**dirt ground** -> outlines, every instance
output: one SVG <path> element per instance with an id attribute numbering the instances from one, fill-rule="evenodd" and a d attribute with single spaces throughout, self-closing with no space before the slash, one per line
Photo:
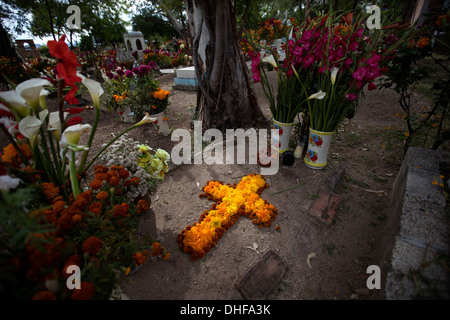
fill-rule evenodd
<path id="1" fill-rule="evenodd" d="M 177 237 L 183 228 L 198 221 L 204 210 L 209 208 L 213 202 L 198 196 L 206 182 L 213 179 L 228 183 L 237 183 L 244 175 L 261 172 L 259 165 L 194 165 L 182 164 L 169 171 L 164 180 L 150 196 L 151 209 L 147 216 L 140 221 L 140 233 L 148 232 L 162 243 L 172 254 L 168 261 L 150 258 L 138 272 L 121 280 L 121 289 L 131 299 L 168 300 L 187 299 L 238 300 L 244 298 L 234 286 L 258 260 L 270 249 L 275 250 L 288 266 L 286 275 L 269 299 L 280 300 L 315 299 L 366 299 L 379 298 L 379 291 L 366 289 L 367 267 L 379 262 L 386 246 L 385 229 L 389 224 L 390 191 L 400 166 L 403 149 L 399 148 L 383 148 L 386 128 L 402 122 L 395 114 L 400 112 L 395 94 L 387 90 L 367 92 L 356 115 L 334 138 L 329 153 L 329 164 L 324 170 L 314 170 L 306 167 L 302 159 L 297 159 L 291 167 L 281 165 L 278 174 L 265 177 L 270 186 L 260 195 L 278 209 L 278 216 L 269 228 L 258 228 L 248 219 L 242 216 L 220 239 L 217 246 L 209 251 L 203 259 L 194 261 L 178 248 Z M 309 216 L 309 209 L 321 187 L 339 165 L 345 166 L 345 176 L 337 191 L 341 198 L 341 203 L 332 225 L 328 227 Z M 173 89 L 175 74 L 165 74 L 158 78 L 161 87 L 172 92 L 167 116 L 171 127 L 189 129 L 196 102 L 196 92 Z M 91 155 L 114 135 L 130 125 L 119 121 L 117 116 L 103 109 L 94 142 L 94 148 Z M 129 133 L 130 137 L 154 148 L 162 148 L 169 152 L 177 142 L 172 142 L 170 137 L 156 134 L 152 125 L 147 125 Z M 256 85 L 255 89 L 260 106 L 269 118 L 268 104 L 260 86 Z M 95 110 L 86 110 L 81 115 L 87 123 L 92 123 Z M 310 260 L 311 268 L 307 263 L 307 256 L 313 252 L 317 256 Z M 92 105 L 89 95 L 84 95 L 85 100 Z M 299 184 L 303 184 L 291 190 L 280 192 Z"/>

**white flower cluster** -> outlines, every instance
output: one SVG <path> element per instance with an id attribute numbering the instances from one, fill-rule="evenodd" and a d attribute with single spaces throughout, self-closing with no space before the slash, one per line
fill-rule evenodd
<path id="1" fill-rule="evenodd" d="M 129 171 L 132 177 L 137 177 L 141 180 L 138 186 L 130 186 L 126 196 L 133 200 L 140 196 L 144 196 L 156 186 L 156 179 L 150 174 L 145 171 L 138 163 L 138 159 L 141 154 L 139 150 L 140 142 L 128 137 L 129 135 L 125 134 L 112 144 L 99 156 L 98 161 L 104 165 L 109 167 L 113 165 L 121 165 Z"/>

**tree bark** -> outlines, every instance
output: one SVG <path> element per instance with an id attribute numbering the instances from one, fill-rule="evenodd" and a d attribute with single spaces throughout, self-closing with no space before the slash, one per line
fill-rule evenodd
<path id="1" fill-rule="evenodd" d="M 266 124 L 266 120 L 258 105 L 256 97 L 251 86 L 246 63 L 239 44 L 234 10 L 231 0 L 214 1 L 200 0 L 185 0 L 191 34 L 193 38 L 192 47 L 194 64 L 198 83 L 197 106 L 198 120 L 203 122 L 205 128 L 214 128 L 223 129 L 256 127 Z"/>

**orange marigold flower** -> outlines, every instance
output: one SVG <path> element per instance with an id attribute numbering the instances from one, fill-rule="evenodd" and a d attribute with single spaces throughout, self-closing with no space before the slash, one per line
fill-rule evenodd
<path id="1" fill-rule="evenodd" d="M 44 291 L 40 291 L 35 294 L 31 299 L 32 300 L 56 300 L 56 298 L 54 294 L 50 290 L 46 290 Z"/>
<path id="2" fill-rule="evenodd" d="M 430 39 L 427 37 L 423 37 L 425 38 L 422 38 L 416 43 L 417 47 L 422 48 L 426 47 L 430 42 Z"/>
<path id="3" fill-rule="evenodd" d="M 101 165 L 96 165 L 94 169 L 94 171 L 96 174 L 99 173 L 107 173 L 109 170 L 109 168 L 105 166 Z"/>
<path id="4" fill-rule="evenodd" d="M 170 254 L 168 251 L 167 253 L 163 255 L 162 259 L 165 261 L 169 259 L 170 258 Z"/>
<path id="5" fill-rule="evenodd" d="M 15 147 L 11 144 L 10 144 L 3 148 L 3 150 L 2 161 L 6 162 L 14 166 L 18 166 L 22 163 L 21 158 L 18 152 Z M 25 143 L 18 145 L 18 146 L 21 151 L 27 159 L 31 159 L 32 153 L 30 147 Z"/>
<path id="6" fill-rule="evenodd" d="M 59 196 L 59 187 L 55 187 L 55 186 L 53 183 L 49 182 L 45 182 L 41 184 L 41 186 L 46 197 L 49 202 L 53 202 L 54 199 L 58 196 Z"/>
<path id="7" fill-rule="evenodd" d="M 148 251 L 144 250 L 140 252 L 138 252 L 132 255 L 133 260 L 136 266 L 142 265 L 148 258 L 149 254 Z"/>
<path id="8" fill-rule="evenodd" d="M 102 207 L 103 207 L 101 203 L 99 202 L 93 202 L 89 207 L 89 211 L 97 215 L 100 215 L 102 212 Z"/>
<path id="9" fill-rule="evenodd" d="M 118 217 L 127 217 L 129 214 L 129 204 L 127 203 L 123 203 L 121 204 L 115 205 L 112 210 L 113 210 L 113 216 Z"/>
<path id="10" fill-rule="evenodd" d="M 137 204 L 136 206 L 137 210 L 138 213 L 142 213 L 148 210 L 149 206 L 149 204 L 146 200 L 142 199 L 140 199 Z"/>
<path id="11" fill-rule="evenodd" d="M 77 223 L 82 221 L 83 217 L 81 214 L 77 214 L 73 216 L 72 219 L 74 223 Z"/>
<path id="12" fill-rule="evenodd" d="M 89 185 L 89 188 L 93 190 L 98 190 L 102 187 L 103 183 L 102 180 L 100 180 L 94 179 L 94 181 L 93 179 Z"/>
<path id="13" fill-rule="evenodd" d="M 130 172 L 127 170 L 123 169 L 118 172 L 120 173 L 118 173 L 120 178 L 125 179 L 129 177 L 130 176 Z"/>
<path id="14" fill-rule="evenodd" d="M 111 177 L 110 178 L 108 182 L 111 186 L 115 186 L 119 185 L 121 181 L 120 182 L 120 178 L 113 176 Z"/>
<path id="15" fill-rule="evenodd" d="M 102 181 L 106 180 L 107 178 L 107 174 L 102 172 L 98 172 L 100 173 L 96 173 L 94 178 L 97 180 Z"/>
<path id="16" fill-rule="evenodd" d="M 96 196 L 97 199 L 101 201 L 106 201 L 109 197 L 109 193 L 106 191 L 100 191 Z"/>
<path id="17" fill-rule="evenodd" d="M 82 281 L 80 285 L 82 287 L 79 289 L 75 289 L 72 294 L 71 297 L 72 300 L 87 300 L 91 299 L 91 298 L 95 292 L 95 286 L 94 284 L 90 282 Z"/>
<path id="18" fill-rule="evenodd" d="M 152 250 L 151 254 L 154 256 L 160 255 L 161 253 L 161 244 L 158 242 L 154 242 L 152 245 Z"/>
<path id="19" fill-rule="evenodd" d="M 91 236 L 83 242 L 82 247 L 82 252 L 92 254 L 97 254 L 101 247 L 102 243 L 101 239 L 95 236 Z"/>

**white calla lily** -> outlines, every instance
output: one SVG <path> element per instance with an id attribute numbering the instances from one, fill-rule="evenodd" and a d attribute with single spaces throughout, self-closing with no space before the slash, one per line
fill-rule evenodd
<path id="1" fill-rule="evenodd" d="M 155 122 L 157 119 L 153 117 L 150 117 L 149 113 L 145 113 L 145 115 L 142 120 L 134 125 L 134 127 L 136 127 L 140 126 L 144 124 L 151 123 Z"/>
<path id="2" fill-rule="evenodd" d="M 51 112 L 49 115 L 48 130 L 50 131 L 54 131 L 54 135 L 58 142 L 61 138 L 61 130 L 62 128 L 60 120 L 60 116 L 59 111 L 55 111 L 57 112 Z M 64 112 L 63 114 L 64 118 L 65 119 L 69 114 L 68 112 Z"/>
<path id="3" fill-rule="evenodd" d="M 45 110 L 40 111 L 39 114 L 39 119 L 43 122 L 46 118 L 48 116 L 49 112 L 46 108 Z"/>
<path id="4" fill-rule="evenodd" d="M 321 90 L 320 91 L 316 93 L 309 96 L 308 99 L 308 100 L 313 99 L 319 99 L 319 100 L 323 99 L 326 95 L 326 93 Z"/>
<path id="5" fill-rule="evenodd" d="M 276 68 L 277 66 L 277 64 L 273 55 L 271 53 L 271 55 L 263 57 L 261 61 L 263 63 L 268 63 L 274 67 Z"/>
<path id="6" fill-rule="evenodd" d="M 26 100 L 28 104 L 33 110 L 37 115 L 39 108 L 39 103 L 41 92 L 44 86 L 53 86 L 48 80 L 38 78 L 34 78 L 25 81 L 21 83 L 17 86 L 15 90 Z"/>
<path id="7" fill-rule="evenodd" d="M 332 67 L 331 74 L 331 79 L 332 85 L 334 85 L 336 80 L 337 74 L 339 70 L 339 68 L 334 67 L 333 69 Z"/>
<path id="8" fill-rule="evenodd" d="M 14 90 L 9 90 L 11 91 L 6 91 L 0 92 L 0 98 L 7 103 L 20 118 L 22 118 L 28 116 L 30 112 L 30 107 L 31 106 L 27 105 L 26 101 L 18 92 Z"/>
<path id="9" fill-rule="evenodd" d="M 96 108 L 100 108 L 100 97 L 104 92 L 104 91 L 100 83 L 94 80 L 86 78 L 83 78 L 82 81 L 83 85 L 85 85 L 89 92 L 93 101 L 94 105 Z"/>
<path id="10" fill-rule="evenodd" d="M 64 148 L 70 144 L 78 145 L 80 137 L 81 137 L 82 133 L 87 132 L 88 132 L 92 129 L 91 125 L 87 124 L 79 124 L 71 126 L 70 126 L 65 129 L 62 135 L 62 137 L 60 143 L 61 147 Z"/>
<path id="11" fill-rule="evenodd" d="M 47 95 L 51 94 L 50 93 L 49 91 L 45 89 L 41 89 L 39 100 L 39 105 L 40 103 L 41 108 L 46 109 L 47 109 L 47 105 L 46 100 Z"/>
<path id="12" fill-rule="evenodd" d="M 21 120 L 18 125 L 19 131 L 22 135 L 29 139 L 30 143 L 33 148 L 34 144 L 34 143 L 37 137 L 37 135 L 42 124 L 42 121 L 39 119 L 34 115 L 29 115 Z"/>

